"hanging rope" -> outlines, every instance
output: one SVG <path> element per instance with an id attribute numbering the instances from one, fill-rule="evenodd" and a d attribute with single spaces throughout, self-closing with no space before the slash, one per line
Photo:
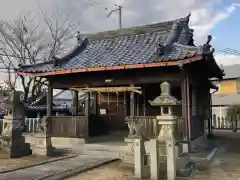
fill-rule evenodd
<path id="1" fill-rule="evenodd" d="M 124 92 L 124 107 L 126 104 L 126 92 Z"/>
<path id="2" fill-rule="evenodd" d="M 101 94 L 102 93 L 98 92 L 98 103 L 100 106 L 101 102 Z"/>
<path id="3" fill-rule="evenodd" d="M 116 93 L 117 97 L 117 107 L 118 105 L 118 93 Z"/>
<path id="4" fill-rule="evenodd" d="M 98 88 L 70 88 L 73 90 L 81 92 L 108 92 L 113 93 L 126 92 L 126 91 L 130 92 L 134 92 L 140 94 L 142 94 L 142 91 L 138 90 L 142 88 L 140 87 L 100 87 Z"/>

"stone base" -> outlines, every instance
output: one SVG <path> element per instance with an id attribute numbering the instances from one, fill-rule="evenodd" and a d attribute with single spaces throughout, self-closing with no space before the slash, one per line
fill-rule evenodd
<path id="1" fill-rule="evenodd" d="M 130 166 L 134 167 L 134 146 L 133 148 L 134 142 L 134 138 L 125 138 L 124 140 L 127 144 L 126 148 L 124 152 L 121 157 L 122 162 L 127 165 Z M 183 145 L 181 144 L 180 144 L 175 147 L 177 160 L 177 171 L 185 166 L 186 166 L 189 161 L 188 157 L 186 153 L 180 153 L 183 151 L 179 150 L 183 147 L 179 147 Z M 166 146 L 165 142 L 159 142 L 158 145 L 160 157 L 159 158 L 161 164 L 165 164 L 166 162 Z M 149 154 L 150 150 L 151 147 L 148 146 L 150 146 L 149 142 L 145 142 L 146 149 L 146 153 Z M 150 159 L 148 155 L 148 162 L 150 162 Z"/>
<path id="2" fill-rule="evenodd" d="M 9 154 L 9 158 L 17 158 L 30 155 L 32 154 L 32 152 L 30 148 L 30 144 L 29 143 L 25 143 L 25 138 L 22 136 L 18 137 L 14 139 L 4 136 L 6 137 L 2 136 L 0 137 L 1 149 Z"/>
<path id="3" fill-rule="evenodd" d="M 126 138 L 125 137 L 124 142 L 128 144 L 127 145 L 122 155 L 121 159 L 123 163 L 127 165 L 134 166 L 134 138 Z"/>
<path id="4" fill-rule="evenodd" d="M 32 148 L 32 153 L 36 155 L 49 156 L 54 156 L 55 154 L 55 149 L 52 145 L 51 141 L 51 137 L 47 136 L 44 134 L 38 133 L 40 134 L 35 134 L 35 144 L 33 144 L 31 148 Z"/>

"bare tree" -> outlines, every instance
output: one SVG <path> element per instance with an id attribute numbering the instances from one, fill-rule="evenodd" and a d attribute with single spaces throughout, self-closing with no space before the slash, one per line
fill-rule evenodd
<path id="1" fill-rule="evenodd" d="M 51 16 L 45 13 L 41 10 L 37 15 L 33 16 L 27 14 L 21 15 L 19 19 L 16 19 L 12 21 L 3 21 L 0 26 L 0 62 L 6 69 L 8 73 L 8 80 L 12 87 L 15 80 L 11 80 L 11 70 L 17 68 L 19 64 L 24 65 L 29 64 L 33 64 L 46 61 L 58 56 L 60 57 L 68 51 L 69 45 L 74 36 L 76 32 L 75 25 L 69 22 L 67 16 L 61 16 L 57 13 L 53 13 Z M 24 100 L 29 101 L 34 99 L 38 97 L 44 87 L 45 79 L 41 77 L 36 77 L 32 78 L 20 76 L 22 86 L 24 90 Z"/>

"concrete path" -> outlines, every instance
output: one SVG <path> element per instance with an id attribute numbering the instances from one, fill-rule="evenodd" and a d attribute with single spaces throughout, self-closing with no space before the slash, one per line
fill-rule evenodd
<path id="1" fill-rule="evenodd" d="M 57 161 L 31 167 L 6 173 L 0 174 L 0 180 L 51 180 L 64 179 L 72 174 L 79 173 L 84 171 L 109 162 L 113 161 L 113 159 L 109 158 L 92 156 L 86 155 L 79 155 L 79 156 L 67 159 Z"/>
<path id="2" fill-rule="evenodd" d="M 216 155 L 214 159 L 209 165 L 208 167 L 204 168 L 197 169 L 191 176 L 188 180 L 204 180 L 202 179 L 211 180 L 240 180 L 240 133 L 234 133 L 230 131 L 215 131 L 215 137 L 213 141 L 218 142 L 216 143 L 218 146 L 219 150 Z"/>

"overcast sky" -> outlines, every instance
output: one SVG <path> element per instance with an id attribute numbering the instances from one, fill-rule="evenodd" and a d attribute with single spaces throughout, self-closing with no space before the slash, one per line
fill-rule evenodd
<path id="1" fill-rule="evenodd" d="M 205 42 L 208 34 L 214 31 L 213 35 L 214 39 L 213 45 L 222 48 L 225 42 L 229 42 L 227 46 L 231 48 L 231 41 L 221 38 L 225 35 L 221 33 L 225 26 L 222 26 L 222 29 L 217 26 L 223 22 L 226 22 L 237 13 L 239 4 L 232 0 L 155 0 L 97 0 L 0 0 L 1 4 L 0 9 L 0 16 L 2 20 L 6 19 L 11 20 L 19 16 L 19 13 L 24 12 L 29 12 L 36 13 L 40 8 L 47 12 L 52 12 L 56 11 L 68 15 L 71 22 L 75 23 L 78 28 L 82 33 L 109 30 L 118 28 L 118 18 L 117 13 L 113 13 L 110 18 L 106 17 L 110 10 L 115 8 L 114 3 L 123 4 L 123 27 L 128 27 L 175 19 L 180 17 L 184 17 L 190 12 L 192 13 L 191 20 L 191 25 L 195 30 L 195 39 L 197 44 L 201 44 Z M 237 61 L 238 57 L 234 56 L 225 55 L 217 53 L 216 55 L 216 59 L 219 63 L 226 64 L 238 63 Z M 236 42 L 236 39 L 231 40 Z M 237 30 L 236 34 L 239 34 Z"/>

